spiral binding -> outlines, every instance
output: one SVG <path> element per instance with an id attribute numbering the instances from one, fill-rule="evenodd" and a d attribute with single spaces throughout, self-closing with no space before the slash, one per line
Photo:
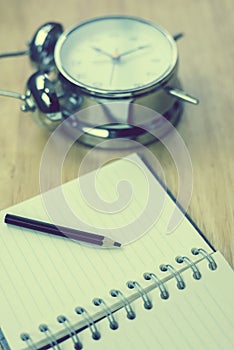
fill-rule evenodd
<path id="1" fill-rule="evenodd" d="M 114 297 L 119 297 L 122 305 L 126 311 L 127 318 L 131 320 L 135 319 L 136 315 L 129 301 L 123 294 L 120 290 L 111 290 L 110 293 L 111 296 Z"/>
<path id="2" fill-rule="evenodd" d="M 191 251 L 193 255 L 197 255 L 200 254 L 205 258 L 208 260 L 208 266 L 211 270 L 215 270 L 217 269 L 217 265 L 215 261 L 211 255 L 207 253 L 204 249 L 200 248 L 199 249 L 197 248 L 193 248 Z"/>
<path id="3" fill-rule="evenodd" d="M 78 333 L 82 332 L 85 328 L 89 329 L 94 340 L 99 340 L 101 336 L 96 324 L 101 320 L 105 318 L 108 320 L 110 329 L 115 331 L 119 326 L 113 314 L 122 308 L 126 311 L 126 317 L 131 320 L 135 320 L 136 314 L 131 304 L 136 299 L 141 298 L 145 309 L 152 309 L 153 305 L 148 292 L 158 288 L 162 299 L 167 299 L 171 296 L 165 283 L 174 278 L 178 289 L 182 290 L 186 288 L 185 282 L 180 272 L 170 264 L 164 264 L 159 266 L 160 270 L 163 272 L 167 272 L 171 275 L 164 279 L 160 279 L 154 272 L 147 272 L 143 274 L 144 280 L 152 282 L 150 286 L 144 287 L 137 281 L 127 281 L 127 287 L 132 290 L 134 289 L 136 293 L 127 298 L 120 290 L 114 289 L 110 291 L 111 297 L 118 298 L 119 302 L 109 307 L 105 301 L 101 298 L 94 298 L 92 303 L 96 306 L 101 308 L 102 312 L 91 316 L 85 308 L 76 306 L 75 311 L 77 315 L 82 316 L 85 325 L 77 329 L 73 326 L 67 317 L 63 315 L 58 316 L 57 319 L 58 323 L 62 325 L 66 332 L 66 336 L 59 338 L 57 338 L 46 324 L 41 324 L 39 327 L 40 332 L 43 333 L 46 339 L 46 345 L 42 346 L 38 348 L 33 341 L 28 333 L 22 333 L 20 337 L 22 341 L 24 341 L 29 350 L 47 350 L 45 349 L 61 350 L 60 344 L 66 339 L 71 339 L 73 345 L 73 349 L 78 350 L 83 349 L 83 345 L 78 337 Z M 200 280 L 202 275 L 195 262 L 193 262 L 188 256 L 177 256 L 175 259 L 176 263 L 187 265 L 180 271 L 184 271 L 190 268 L 193 274 L 193 278 L 196 280 Z M 217 269 L 217 264 L 212 256 L 202 248 L 194 248 L 190 251 L 194 256 L 201 255 L 203 259 L 207 259 L 209 268 L 212 272 Z"/>
<path id="4" fill-rule="evenodd" d="M 32 350 L 36 350 L 36 347 L 31 338 L 29 334 L 27 333 L 22 333 L 20 336 L 22 341 L 25 341 L 28 347 L 28 349 Z"/>
<path id="5" fill-rule="evenodd" d="M 153 280 L 156 285 L 156 287 L 158 287 L 160 291 L 160 295 L 162 299 L 168 299 L 169 297 L 169 293 L 166 286 L 162 280 L 157 277 L 154 273 L 144 273 L 144 276 L 145 280 Z"/>
<path id="6" fill-rule="evenodd" d="M 197 280 L 201 279 L 201 273 L 197 266 L 196 265 L 192 260 L 185 256 L 179 256 L 175 258 L 176 262 L 182 264 L 180 263 L 185 263 L 192 269 L 193 273 L 194 280 L 195 279 Z"/>
<path id="7" fill-rule="evenodd" d="M 39 330 L 43 333 L 44 333 L 44 334 L 48 341 L 48 343 L 52 349 L 57 350 L 61 350 L 61 349 L 58 343 L 56 338 L 50 330 L 48 326 L 46 324 L 42 324 L 39 326 Z"/>
<path id="8" fill-rule="evenodd" d="M 71 324 L 69 320 L 63 315 L 61 315 L 57 317 L 57 321 L 62 324 L 63 324 L 69 335 L 69 336 L 73 343 L 74 347 L 75 350 L 81 350 L 83 347 L 81 341 L 80 341 L 78 336 L 74 328 Z"/>
<path id="9" fill-rule="evenodd" d="M 105 315 L 106 318 L 108 319 L 110 328 L 113 330 L 116 330 L 118 328 L 118 324 L 113 315 L 111 310 L 107 305 L 103 299 L 99 298 L 95 298 L 93 301 L 93 304 L 97 306 L 101 306 L 103 308 Z"/>
<path id="10" fill-rule="evenodd" d="M 151 301 L 148 295 L 148 294 L 137 281 L 128 281 L 127 284 L 128 288 L 133 289 L 135 288 L 137 291 L 140 297 L 142 298 L 145 310 L 146 309 L 151 309 L 153 306 Z"/>
<path id="11" fill-rule="evenodd" d="M 101 335 L 97 328 L 94 320 L 89 314 L 86 309 L 85 309 L 82 307 L 77 307 L 75 310 L 77 314 L 82 315 L 87 323 L 87 325 L 91 332 L 93 340 L 97 340 L 101 338 Z"/>
<path id="12" fill-rule="evenodd" d="M 185 289 L 186 285 L 181 275 L 172 265 L 168 264 L 162 264 L 164 265 L 160 265 L 160 269 L 162 272 L 166 272 L 168 271 L 173 275 L 176 280 L 178 289 Z"/>

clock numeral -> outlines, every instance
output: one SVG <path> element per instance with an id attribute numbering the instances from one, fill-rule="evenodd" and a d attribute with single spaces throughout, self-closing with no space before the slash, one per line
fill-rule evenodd
<path id="1" fill-rule="evenodd" d="M 82 61 L 80 60 L 71 60 L 70 63 L 72 66 L 77 65 L 81 65 L 82 63 Z"/>
<path id="2" fill-rule="evenodd" d="M 95 86 L 101 88 L 103 85 L 103 83 L 99 81 L 100 82 L 96 81 L 98 82 L 93 82 L 93 86 Z"/>
<path id="3" fill-rule="evenodd" d="M 119 34 L 114 32 L 112 34 L 111 32 L 109 36 L 112 38 L 117 37 L 119 37 Z"/>
<path id="4" fill-rule="evenodd" d="M 137 41 L 138 39 L 138 37 L 137 36 L 133 36 L 128 39 L 131 41 Z"/>
<path id="5" fill-rule="evenodd" d="M 154 58 L 150 60 L 152 61 L 151 62 L 157 63 L 161 61 L 162 60 L 158 58 Z"/>
<path id="6" fill-rule="evenodd" d="M 95 43 L 100 41 L 100 37 L 92 37 L 91 39 L 90 37 L 90 42 L 91 42 Z"/>
<path id="7" fill-rule="evenodd" d="M 77 79 L 83 79 L 87 77 L 87 74 L 81 73 L 77 73 L 76 75 Z"/>

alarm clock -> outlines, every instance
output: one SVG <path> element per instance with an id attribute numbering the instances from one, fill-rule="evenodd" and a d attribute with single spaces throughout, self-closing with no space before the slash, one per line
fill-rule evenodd
<path id="1" fill-rule="evenodd" d="M 50 22 L 42 25 L 36 32 L 29 44 L 29 49 L 22 54 L 28 54 L 37 71 L 27 80 L 26 94 L 13 96 L 25 101 L 21 109 L 26 112 L 30 111 L 38 122 L 52 131 L 61 123 L 72 118 L 73 122 L 69 124 L 73 133 L 83 133 L 79 140 L 88 145 L 96 145 L 104 140 L 121 138 L 137 140 L 145 144 L 151 142 L 154 137 L 147 131 L 151 128 L 162 128 L 159 124 L 154 122 L 154 116 L 147 121 L 147 128 L 142 127 L 145 126 L 144 113 L 134 121 L 134 112 L 129 119 L 129 110 L 133 111 L 132 106 L 140 105 L 154 111 L 168 120 L 174 126 L 182 113 L 183 100 L 193 104 L 198 104 L 198 99 L 184 92 L 177 75 L 178 69 L 178 53 L 176 41 L 182 34 L 173 36 L 160 26 L 142 18 L 120 15 L 91 18 L 64 32 L 62 24 Z M 97 122 L 96 117 L 91 112 L 86 120 L 79 120 L 79 111 L 95 105 L 102 111 L 101 122 Z M 115 108 L 121 105 L 126 106 L 123 113 L 123 108 Z"/>

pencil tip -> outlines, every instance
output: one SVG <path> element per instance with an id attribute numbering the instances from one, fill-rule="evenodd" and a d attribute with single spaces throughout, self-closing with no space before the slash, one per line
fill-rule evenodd
<path id="1" fill-rule="evenodd" d="M 121 247 L 121 243 L 114 241 L 111 239 L 107 237 L 104 237 L 103 242 L 103 247 L 110 247 L 108 248 L 115 247 Z"/>

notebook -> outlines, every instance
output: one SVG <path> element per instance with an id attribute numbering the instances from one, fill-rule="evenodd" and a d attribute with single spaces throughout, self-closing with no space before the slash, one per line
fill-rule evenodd
<path id="1" fill-rule="evenodd" d="M 1 211 L 0 236 L 1 251 L 0 258 L 0 345 L 3 350 L 50 349 L 60 350 L 79 349 L 195 349 L 234 349 L 234 273 L 221 254 L 215 250 L 189 218 L 185 216 L 170 234 L 166 231 L 175 208 L 179 210 L 171 196 L 141 158 L 136 153 L 127 157 L 111 162 L 99 169 L 49 191 L 5 210 Z M 65 238 L 53 237 L 4 224 L 5 213 L 10 213 L 48 222 L 56 218 L 58 225 L 76 227 L 96 233 L 102 233 L 124 244 L 119 248 L 104 249 L 71 241 Z M 61 194 L 61 189 L 64 197 L 64 203 L 56 202 L 57 194 Z"/>

